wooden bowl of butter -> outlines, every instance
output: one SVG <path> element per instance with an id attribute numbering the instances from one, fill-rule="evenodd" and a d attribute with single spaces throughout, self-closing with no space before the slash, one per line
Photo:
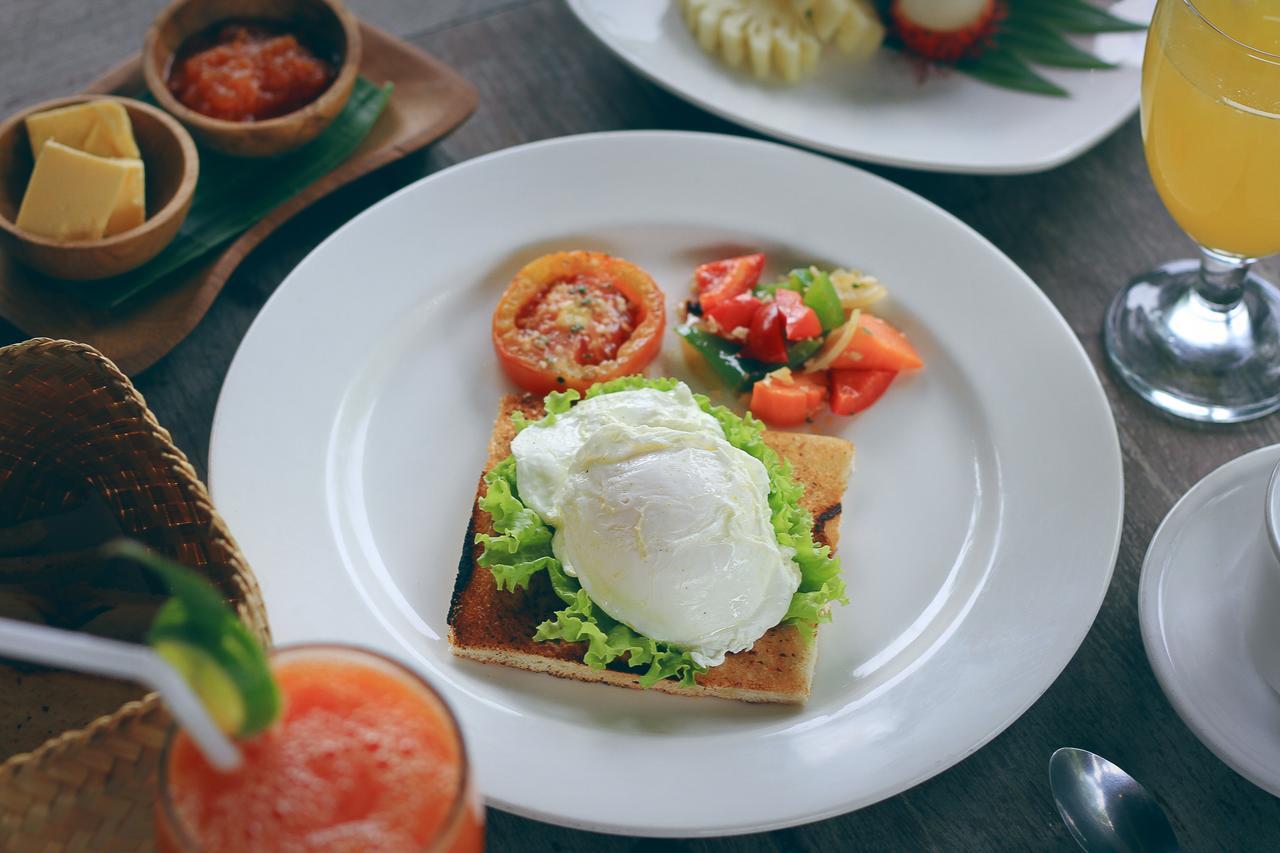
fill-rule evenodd
<path id="1" fill-rule="evenodd" d="M 83 280 L 107 278 L 131 271 L 153 258 L 173 239 L 189 211 L 199 172 L 198 155 L 192 138 L 178 122 L 157 108 L 135 100 L 110 96 L 82 95 L 47 101 L 21 111 L 0 124 L 0 239 L 15 259 L 49 276 L 60 279 Z"/>

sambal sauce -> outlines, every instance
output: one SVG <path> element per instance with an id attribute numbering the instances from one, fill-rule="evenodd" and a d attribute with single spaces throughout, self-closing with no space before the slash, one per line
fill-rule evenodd
<path id="1" fill-rule="evenodd" d="M 513 349 L 539 357 L 549 366 L 571 361 L 583 365 L 599 364 L 615 358 L 620 347 L 631 335 L 637 323 L 638 310 L 614 284 L 599 276 L 584 274 L 553 283 L 537 298 L 523 306 L 516 320 L 517 335 Z"/>
<path id="2" fill-rule="evenodd" d="M 336 64 L 319 57 L 294 35 L 264 22 L 226 22 L 190 38 L 176 56 L 167 81 L 170 92 L 187 107 L 209 117 L 238 122 L 250 122 L 274 118 L 294 111 L 313 101 L 334 81 Z"/>

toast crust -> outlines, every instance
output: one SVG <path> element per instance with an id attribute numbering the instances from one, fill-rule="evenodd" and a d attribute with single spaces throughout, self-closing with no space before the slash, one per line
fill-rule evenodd
<path id="1" fill-rule="evenodd" d="M 455 655 L 484 663 L 499 664 L 579 680 L 640 689 L 639 676 L 620 663 L 599 671 L 582 662 L 586 644 L 532 640 L 538 625 L 563 606 L 543 572 L 534 575 L 527 590 L 498 591 L 488 570 L 476 565 L 481 548 L 474 543 L 477 533 L 494 533 L 489 514 L 478 507 L 486 487 L 482 475 L 464 540 L 448 616 L 450 646 Z M 696 687 L 686 687 L 666 679 L 649 689 L 685 696 L 712 696 L 750 702 L 803 703 L 808 697 L 816 658 L 815 643 L 806 641 L 794 626 L 777 626 L 765 634 L 750 650 L 727 655 L 724 663 L 698 675 Z M 814 516 L 814 539 L 833 548 L 837 545 L 841 501 L 853 456 L 853 446 L 842 439 L 808 434 L 765 431 L 765 441 L 792 465 L 792 476 L 806 488 L 800 505 Z M 510 416 L 517 410 L 532 420 L 543 416 L 542 400 L 531 395 L 503 397 L 489 445 L 485 474 L 508 456 L 515 429 Z"/>

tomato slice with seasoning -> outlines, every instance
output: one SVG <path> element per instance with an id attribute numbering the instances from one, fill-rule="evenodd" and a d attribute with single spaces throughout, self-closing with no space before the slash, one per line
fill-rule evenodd
<path id="1" fill-rule="evenodd" d="M 504 292 L 493 314 L 492 339 L 501 367 L 514 383 L 536 394 L 572 389 L 583 391 L 598 382 L 641 372 L 658 353 L 665 324 L 665 300 L 660 289 L 642 268 L 621 259 L 597 252 L 571 251 L 540 256 L 519 271 Z"/>

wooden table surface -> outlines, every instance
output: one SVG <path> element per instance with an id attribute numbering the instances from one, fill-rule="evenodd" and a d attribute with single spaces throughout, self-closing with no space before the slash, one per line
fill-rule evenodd
<path id="1" fill-rule="evenodd" d="M 1139 633 L 1136 596 L 1142 557 L 1157 524 L 1177 499 L 1204 474 L 1246 451 L 1280 441 L 1280 417 L 1232 427 L 1199 427 L 1163 417 L 1118 385 L 1103 364 L 1098 331 L 1105 306 L 1126 277 L 1193 249 L 1164 211 L 1147 176 L 1135 118 L 1082 159 L 1042 175 L 990 178 L 873 169 L 953 212 L 995 243 L 1035 280 L 1067 319 L 1097 367 L 1116 414 L 1124 454 L 1126 515 L 1118 565 L 1101 613 L 1077 656 L 1043 698 L 992 743 L 957 766 L 897 797 L 850 815 L 811 825 L 762 835 L 698 841 L 653 841 L 588 834 L 490 811 L 489 847 L 492 851 L 1055 850 L 1075 849 L 1055 811 L 1047 785 L 1046 760 L 1055 747 L 1075 744 L 1111 757 L 1151 788 L 1172 814 L 1176 830 L 1188 850 L 1280 850 L 1280 802 L 1243 780 L 1212 755 L 1180 721 L 1161 692 L 1145 657 Z M 566 134 L 615 129 L 671 128 L 744 133 L 685 104 L 632 73 L 591 38 L 559 0 L 349 0 L 355 12 L 447 61 L 480 89 L 481 107 L 458 131 L 425 151 L 346 188 L 294 219 L 248 257 L 197 330 L 170 355 L 136 381 L 153 409 L 203 474 L 216 397 L 237 345 L 262 304 L 295 264 L 342 223 L 397 188 L 449 165 L 508 146 Z M 0 0 L 0 113 L 72 91 L 134 50 L 162 0 Z M 0 345 L 25 337 L 0 321 Z M 1280 280 L 1280 264 L 1264 265 L 1274 280 Z"/>

